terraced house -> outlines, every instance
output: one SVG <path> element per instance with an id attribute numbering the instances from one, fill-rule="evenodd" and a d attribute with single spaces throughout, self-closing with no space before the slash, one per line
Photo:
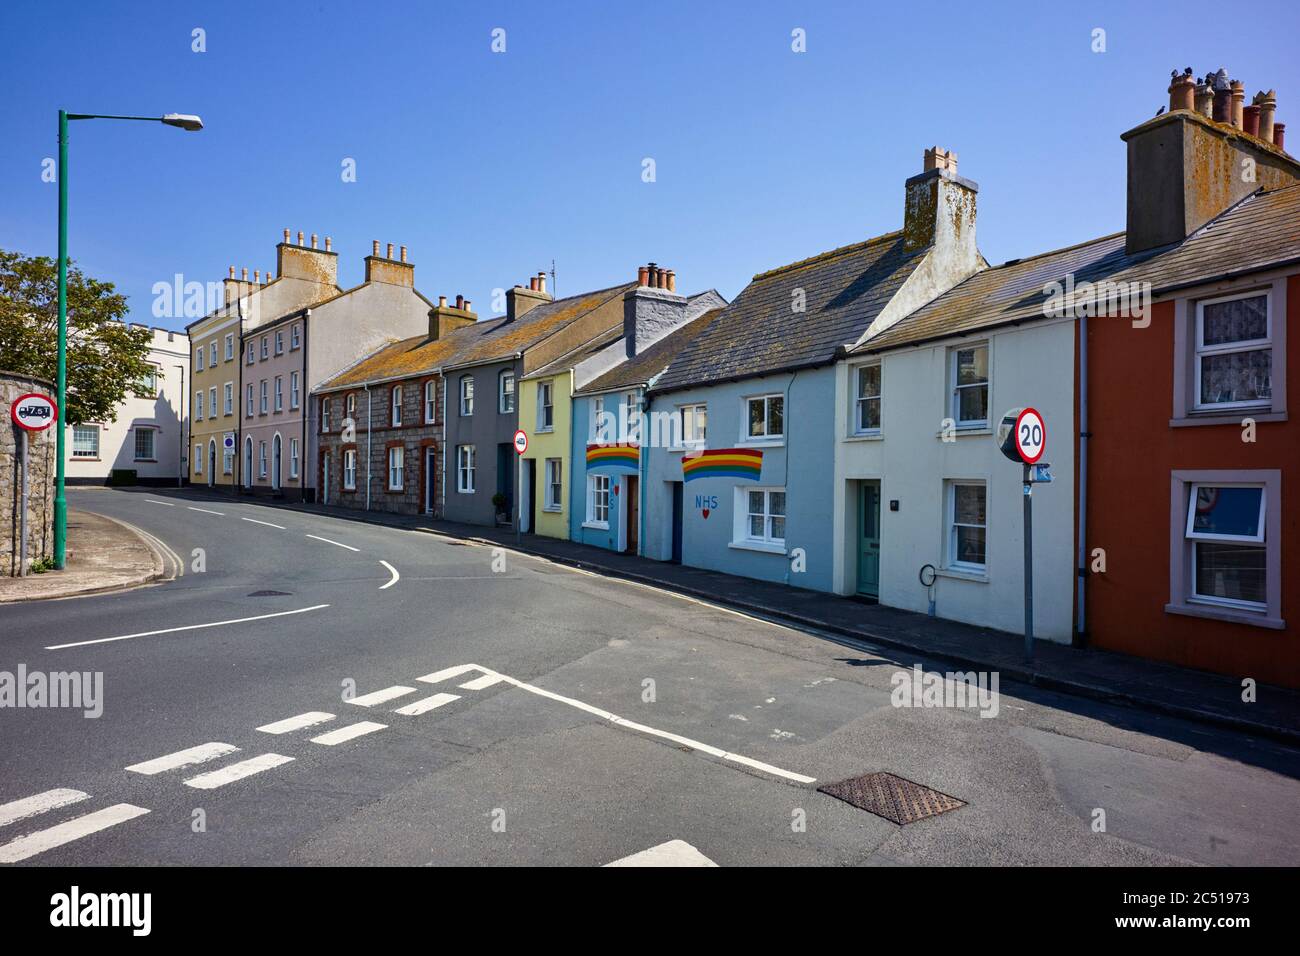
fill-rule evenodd
<path id="1" fill-rule="evenodd" d="M 647 448 L 642 553 L 659 559 L 821 590 L 832 590 L 834 525 L 832 483 L 835 451 L 836 361 L 871 329 L 884 329 L 985 265 L 975 246 L 975 184 L 957 177 L 949 165 L 950 155 L 939 149 L 926 151 L 924 172 L 906 183 L 904 228 L 756 275 L 750 285 L 679 353 L 648 392 L 651 409 L 681 416 L 683 446 Z"/>

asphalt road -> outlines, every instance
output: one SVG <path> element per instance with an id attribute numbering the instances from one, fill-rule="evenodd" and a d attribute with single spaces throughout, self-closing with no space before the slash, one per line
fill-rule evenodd
<path id="1" fill-rule="evenodd" d="M 895 651 L 855 647 L 650 588 L 416 532 L 188 493 L 96 490 L 69 493 L 74 506 L 120 518 L 155 535 L 187 563 L 175 581 L 122 593 L 0 608 L 0 672 L 97 672 L 103 675 L 103 716 L 68 708 L 0 708 L 0 862 L 19 864 L 494 864 L 603 865 L 655 847 L 728 866 L 751 864 L 1300 864 L 1300 753 L 1279 745 L 1164 717 L 1002 683 L 996 718 L 969 708 L 892 707 L 891 677 L 918 662 Z M 888 771 L 965 801 L 961 808 L 902 827 L 817 791 L 819 785 L 874 771 Z M 262 729 L 300 716 L 282 733 Z"/>

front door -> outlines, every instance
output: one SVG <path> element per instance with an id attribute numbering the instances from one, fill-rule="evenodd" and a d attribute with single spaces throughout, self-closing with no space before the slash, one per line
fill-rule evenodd
<path id="1" fill-rule="evenodd" d="M 216 480 L 216 446 L 214 440 L 210 440 L 209 446 L 208 465 L 208 485 L 215 488 Z"/>
<path id="2" fill-rule="evenodd" d="M 327 505 L 330 503 L 330 458 L 327 450 L 322 450 L 320 454 L 320 471 L 321 503 Z"/>
<path id="3" fill-rule="evenodd" d="M 869 481 L 861 484 L 859 532 L 859 549 L 857 593 L 872 598 L 879 598 L 880 504 L 880 482 Z"/>
<path id="4" fill-rule="evenodd" d="M 437 486 L 436 482 L 437 470 L 437 452 L 435 447 L 431 446 L 425 448 L 425 513 L 431 515 L 435 513 L 437 504 Z"/>
<path id="5" fill-rule="evenodd" d="M 678 564 L 682 562 L 683 541 L 684 489 L 682 482 L 672 482 L 672 517 L 671 540 L 671 561 Z"/>
<path id="6" fill-rule="evenodd" d="M 282 444 L 280 436 L 276 435 L 273 440 L 272 490 L 279 491 L 281 484 L 281 472 Z"/>
<path id="7" fill-rule="evenodd" d="M 626 480 L 626 510 L 627 514 L 626 537 L 626 553 L 634 555 L 638 553 L 639 519 L 639 484 L 637 476 L 628 476 Z"/>

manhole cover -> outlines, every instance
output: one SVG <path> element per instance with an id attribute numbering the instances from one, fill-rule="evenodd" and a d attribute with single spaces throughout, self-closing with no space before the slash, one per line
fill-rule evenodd
<path id="1" fill-rule="evenodd" d="M 825 785 L 817 789 L 822 792 L 900 825 L 908 824 L 965 806 L 965 802 L 925 786 L 887 772 L 876 772 Z"/>
<path id="2" fill-rule="evenodd" d="M 248 594 L 249 597 L 287 596 L 291 596 L 291 592 L 285 592 L 277 590 L 259 590 Z"/>

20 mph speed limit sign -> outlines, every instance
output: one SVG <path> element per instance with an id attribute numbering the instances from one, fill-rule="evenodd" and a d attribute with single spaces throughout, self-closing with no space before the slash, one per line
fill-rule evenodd
<path id="1" fill-rule="evenodd" d="M 1046 437 L 1045 425 L 1041 416 L 1034 408 L 1030 407 L 1022 410 L 1016 419 L 1013 439 L 1015 448 L 1023 462 L 1031 465 L 1037 463 L 1044 453 Z"/>

